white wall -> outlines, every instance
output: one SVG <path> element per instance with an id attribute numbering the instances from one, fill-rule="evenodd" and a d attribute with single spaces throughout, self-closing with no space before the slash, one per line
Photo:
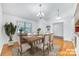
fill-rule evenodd
<path id="1" fill-rule="evenodd" d="M 17 23 L 17 21 L 25 21 L 31 23 L 32 23 L 32 32 L 34 32 L 36 27 L 36 21 L 31 20 L 19 17 L 7 14 L 3 14 L 4 24 L 7 22 L 9 22 L 7 23 L 11 22 L 16 25 Z"/>
<path id="2" fill-rule="evenodd" d="M 41 28 L 40 34 L 41 33 L 45 33 L 46 32 L 46 28 L 47 22 L 45 19 L 39 19 L 37 22 L 37 28 Z"/>
<path id="3" fill-rule="evenodd" d="M 51 32 L 53 32 L 53 23 L 59 23 L 63 22 L 63 27 L 64 25 L 63 30 L 63 34 L 64 40 L 71 41 L 74 35 L 73 36 L 74 32 L 74 16 L 73 18 L 70 14 L 70 16 L 65 17 L 59 20 L 53 19 L 50 20 L 49 23 L 51 26 Z"/>
<path id="4" fill-rule="evenodd" d="M 64 20 L 64 40 L 72 41 L 71 40 L 73 39 L 74 35 L 74 30 L 75 32 L 74 27 L 75 29 L 74 24 L 74 17 L 72 16 L 70 17 L 66 17 Z"/>
<path id="5" fill-rule="evenodd" d="M 2 49 L 3 44 L 2 33 L 2 29 L 3 21 L 2 23 L 3 19 L 3 15 L 2 10 L 2 5 L 0 3 L 0 54 Z"/>
<path id="6" fill-rule="evenodd" d="M 16 25 L 18 20 L 21 21 L 25 21 L 31 23 L 32 23 L 32 32 L 33 32 L 37 31 L 35 30 L 37 26 L 36 27 L 36 22 L 31 20 L 26 19 L 15 16 L 7 14 L 3 14 L 3 25 L 8 22 L 9 24 L 11 22 Z M 9 39 L 9 38 L 5 33 L 4 27 L 2 27 L 2 32 L 4 37 L 2 38 L 4 41 L 4 43 L 7 43 Z M 16 33 L 13 37 L 13 41 L 18 41 L 18 37 Z"/>

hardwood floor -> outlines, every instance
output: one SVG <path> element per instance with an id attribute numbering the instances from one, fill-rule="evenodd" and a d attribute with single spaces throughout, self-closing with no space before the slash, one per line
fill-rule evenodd
<path id="1" fill-rule="evenodd" d="M 75 49 L 75 48 L 72 42 L 70 41 L 64 41 L 63 38 L 55 37 L 54 35 L 53 42 L 55 44 L 57 44 L 61 46 L 61 48 L 59 52 L 58 51 L 58 55 L 63 56 L 76 56 Z"/>
<path id="2" fill-rule="evenodd" d="M 14 47 L 15 49 L 19 47 L 19 46 L 18 42 L 14 42 L 14 45 L 10 46 L 7 45 L 9 44 L 4 44 L 2 49 L 1 56 L 12 56 L 13 55 L 12 50 Z"/>
<path id="3" fill-rule="evenodd" d="M 76 56 L 75 49 L 75 48 L 72 42 L 70 41 L 64 41 L 63 38 L 54 36 L 53 41 L 53 43 L 61 46 L 61 48 L 58 52 L 58 55 L 61 56 Z M 12 49 L 7 47 L 9 46 L 5 45 L 4 46 L 3 48 L 5 49 L 2 49 L 2 53 L 7 56 L 7 55 L 9 56 L 13 53 L 10 52 L 11 50 Z M 5 50 L 5 51 L 4 52 L 4 50 Z"/>

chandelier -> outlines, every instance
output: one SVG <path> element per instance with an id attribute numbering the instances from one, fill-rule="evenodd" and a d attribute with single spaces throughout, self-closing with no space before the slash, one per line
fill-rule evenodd
<path id="1" fill-rule="evenodd" d="M 42 12 L 42 4 L 39 4 L 39 7 L 40 9 L 37 15 L 41 20 L 44 16 L 44 12 Z"/>
<path id="2" fill-rule="evenodd" d="M 61 19 L 61 17 L 59 15 L 59 9 L 57 9 L 57 11 L 58 15 L 57 15 L 56 19 Z"/>

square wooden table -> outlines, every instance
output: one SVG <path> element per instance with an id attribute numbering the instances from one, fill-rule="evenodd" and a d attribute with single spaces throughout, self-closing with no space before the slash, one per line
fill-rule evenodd
<path id="1" fill-rule="evenodd" d="M 4 44 L 2 49 L 1 56 L 13 56 L 13 54 L 12 49 L 15 48 L 15 49 L 19 47 L 19 46 L 18 42 L 14 42 L 14 45 L 10 46 L 7 45 L 9 44 Z"/>

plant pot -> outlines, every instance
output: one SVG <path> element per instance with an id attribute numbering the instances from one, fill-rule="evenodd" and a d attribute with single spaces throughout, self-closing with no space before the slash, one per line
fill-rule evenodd
<path id="1" fill-rule="evenodd" d="M 39 35 L 40 34 L 38 30 L 37 35 Z"/>
<path id="2" fill-rule="evenodd" d="M 14 45 L 14 42 L 13 41 L 9 41 L 8 44 L 8 46 L 10 46 Z"/>

